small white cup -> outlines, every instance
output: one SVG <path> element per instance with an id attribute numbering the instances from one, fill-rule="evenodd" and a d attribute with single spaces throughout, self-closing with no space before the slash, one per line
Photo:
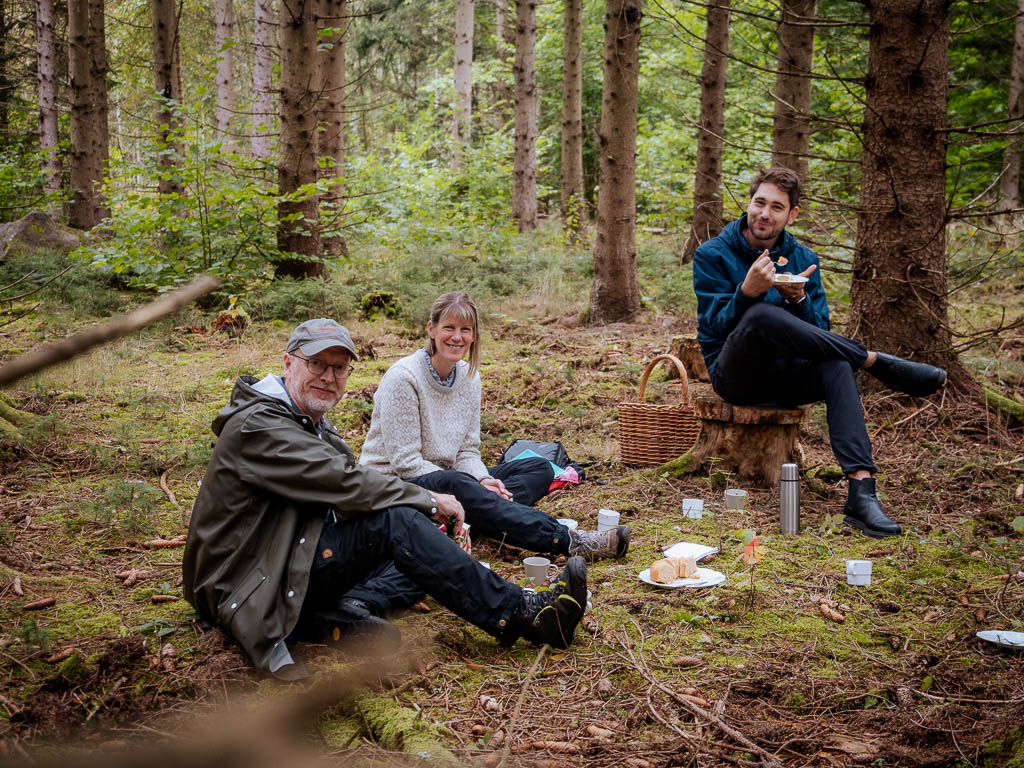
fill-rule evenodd
<path id="1" fill-rule="evenodd" d="M 684 499 L 682 502 L 682 512 L 685 517 L 692 519 L 702 519 L 704 503 L 702 499 Z"/>
<path id="2" fill-rule="evenodd" d="M 534 584 L 541 584 L 546 581 L 551 561 L 547 558 L 536 556 L 524 558 L 523 563 L 526 575 Z"/>
<path id="3" fill-rule="evenodd" d="M 620 515 L 618 512 L 610 509 L 599 509 L 597 531 L 606 531 L 615 528 L 619 525 Z"/>
<path id="4" fill-rule="evenodd" d="M 846 567 L 847 581 L 848 585 L 861 586 L 871 584 L 872 562 L 868 560 L 845 560 Z"/>
<path id="5" fill-rule="evenodd" d="M 557 519 L 557 522 L 565 527 L 570 530 L 575 530 L 578 526 L 578 522 L 575 520 L 566 518 Z"/>
<path id="6" fill-rule="evenodd" d="M 741 489 L 728 489 L 724 491 L 725 505 L 727 510 L 743 510 L 748 496 L 748 492 Z"/>

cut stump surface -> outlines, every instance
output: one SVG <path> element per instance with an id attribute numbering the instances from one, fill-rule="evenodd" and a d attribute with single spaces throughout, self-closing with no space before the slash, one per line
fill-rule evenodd
<path id="1" fill-rule="evenodd" d="M 783 408 L 769 405 L 761 406 L 743 406 L 727 403 L 708 387 L 694 387 L 693 400 L 695 413 L 702 424 L 701 435 L 694 449 L 695 466 L 716 458 L 722 468 L 734 472 L 741 477 L 771 486 L 778 484 L 782 463 L 797 462 L 802 452 L 798 443 L 800 425 L 807 419 L 811 407 Z"/>

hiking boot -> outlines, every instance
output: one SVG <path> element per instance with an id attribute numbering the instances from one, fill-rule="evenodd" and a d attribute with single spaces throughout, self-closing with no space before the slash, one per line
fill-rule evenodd
<path id="1" fill-rule="evenodd" d="M 902 528 L 885 514 L 876 495 L 874 478 L 866 478 L 861 480 L 849 479 L 849 494 L 844 510 L 844 523 L 860 530 L 869 537 L 882 538 L 902 534 Z"/>
<path id="2" fill-rule="evenodd" d="M 879 380 L 889 388 L 913 396 L 923 397 L 932 394 L 943 386 L 947 377 L 946 370 L 923 363 L 915 362 L 884 353 L 877 353 L 877 358 L 874 364 L 865 371 Z"/>
<path id="3" fill-rule="evenodd" d="M 315 612 L 322 642 L 350 653 L 374 657 L 388 655 L 397 651 L 401 644 L 401 633 L 397 627 L 385 619 L 375 616 L 364 601 L 352 598 L 345 598 L 340 600 L 331 608 Z"/>
<path id="4" fill-rule="evenodd" d="M 629 547 L 631 532 L 630 526 L 619 526 L 606 531 L 581 531 L 577 529 L 570 530 L 570 540 L 568 553 L 570 556 L 579 555 L 590 561 L 603 558 L 619 558 L 625 555 Z"/>
<path id="5" fill-rule="evenodd" d="M 508 641 L 520 636 L 536 645 L 548 644 L 555 648 L 566 648 L 571 644 L 576 628 L 584 614 L 587 598 L 587 564 L 581 556 L 569 557 L 564 569 L 548 587 L 539 587 L 534 591 L 523 591 L 522 598 L 510 617 Z"/>

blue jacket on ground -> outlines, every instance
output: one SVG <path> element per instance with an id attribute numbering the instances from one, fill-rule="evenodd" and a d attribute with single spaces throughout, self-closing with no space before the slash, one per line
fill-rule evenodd
<path id="1" fill-rule="evenodd" d="M 827 301 L 821 281 L 819 260 L 815 253 L 798 242 L 787 230 L 769 253 L 774 262 L 785 256 L 789 263 L 776 269 L 778 273 L 798 274 L 814 264 L 818 266 L 805 285 L 805 300 L 797 304 L 785 301 L 774 287 L 761 296 L 751 299 L 741 292 L 740 287 L 751 265 L 762 254 L 762 249 L 752 248 L 742 233 L 748 216 L 744 213 L 741 218 L 728 224 L 720 234 L 699 246 L 695 253 L 693 265 L 693 281 L 698 303 L 698 341 L 709 372 L 711 372 L 728 335 L 736 326 L 747 309 L 762 301 L 783 307 L 800 319 L 826 330 L 830 329 Z"/>

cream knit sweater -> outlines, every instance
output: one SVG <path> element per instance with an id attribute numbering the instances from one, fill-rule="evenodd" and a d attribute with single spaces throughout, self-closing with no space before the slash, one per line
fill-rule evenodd
<path id="1" fill-rule="evenodd" d="M 440 470 L 453 469 L 468 473 L 478 480 L 489 475 L 480 455 L 480 419 L 481 385 L 479 375 L 468 376 L 469 365 L 464 361 L 459 361 L 454 385 L 449 388 L 442 386 L 431 376 L 423 350 L 418 351 L 394 363 L 384 375 L 375 394 L 370 430 L 364 442 L 359 463 L 405 479 Z"/>

